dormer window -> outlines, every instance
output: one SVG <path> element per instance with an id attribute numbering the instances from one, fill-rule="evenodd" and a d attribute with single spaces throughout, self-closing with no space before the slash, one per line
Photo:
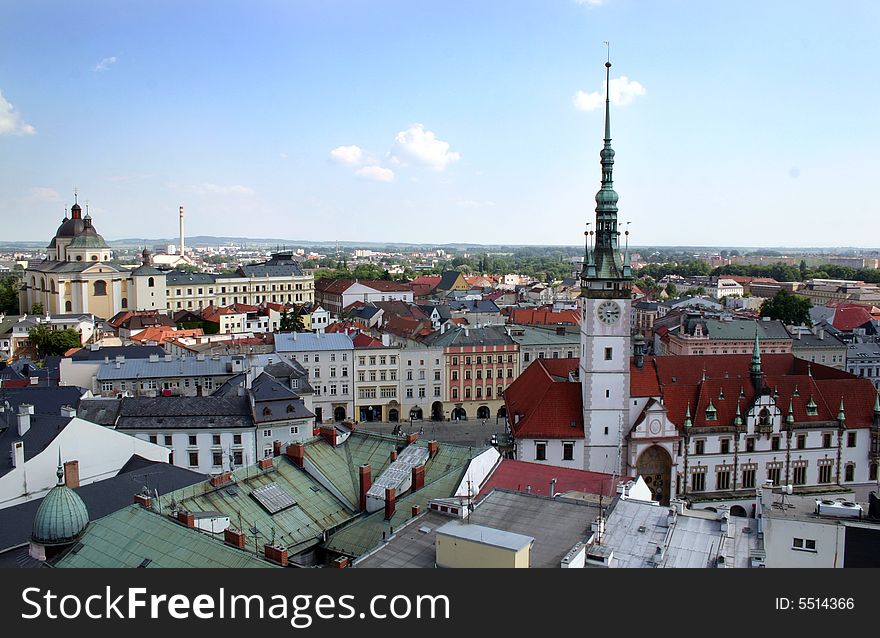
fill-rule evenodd
<path id="1" fill-rule="evenodd" d="M 812 397 L 811 397 L 809 402 L 806 407 L 806 412 L 807 416 L 818 416 L 818 408 Z"/>
<path id="2" fill-rule="evenodd" d="M 707 421 L 717 421 L 717 411 L 711 401 L 705 411 L 705 417 Z"/>

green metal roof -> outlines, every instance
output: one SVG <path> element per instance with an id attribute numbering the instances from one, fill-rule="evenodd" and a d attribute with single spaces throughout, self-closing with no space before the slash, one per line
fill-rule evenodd
<path id="1" fill-rule="evenodd" d="M 54 562 L 53 566 L 61 568 L 134 568 L 140 566 L 170 568 L 212 568 L 275 567 L 272 563 L 227 545 L 222 540 L 213 538 L 209 535 L 189 528 L 162 515 L 145 509 L 138 505 L 132 505 L 89 524 L 78 543 Z"/>
<path id="2" fill-rule="evenodd" d="M 554 327 L 550 329 L 539 328 L 531 326 L 524 326 L 516 325 L 510 337 L 521 346 L 534 346 L 545 345 L 549 346 L 580 345 L 580 334 L 567 332 L 561 336 L 557 334 Z M 516 334 L 517 330 L 522 330 L 524 334 L 520 335 Z"/>
<path id="3" fill-rule="evenodd" d="M 360 492 L 358 468 L 364 464 L 370 464 L 372 476 L 376 477 L 391 464 L 390 453 L 403 443 L 401 437 L 354 431 L 344 444 L 334 448 L 323 439 L 317 438 L 305 445 L 306 457 L 345 499 L 350 507 L 356 510 L 359 505 L 359 496 Z"/>
<path id="4" fill-rule="evenodd" d="M 79 235 L 72 240 L 68 246 L 68 248 L 106 248 L 108 247 L 105 241 L 101 235 Z"/>
<path id="5" fill-rule="evenodd" d="M 47 545 L 57 545 L 72 541 L 78 537 L 86 527 L 89 521 L 89 517 L 85 502 L 70 488 L 62 484 L 52 488 L 44 498 L 37 511 L 34 518 L 32 532 L 32 539 L 36 542 Z"/>
<path id="6" fill-rule="evenodd" d="M 273 539 L 295 553 L 322 542 L 325 531 L 332 530 L 358 516 L 354 507 L 348 507 L 284 456 L 273 458 L 273 467 L 263 471 L 256 465 L 235 470 L 232 482 L 216 488 L 205 482 L 164 495 L 160 500 L 163 510 L 170 509 L 172 500 L 190 512 L 219 512 L 230 518 L 230 525 L 247 533 L 249 550 L 254 547 L 254 534 L 249 528 L 256 527 L 257 549 L 262 552 L 262 546 Z M 274 482 L 295 501 L 295 505 L 271 514 L 251 496 L 253 490 Z"/>
<path id="7" fill-rule="evenodd" d="M 483 452 L 486 448 L 472 448 L 445 443 L 441 443 L 436 457 L 426 462 L 425 487 L 415 492 L 410 492 L 397 500 L 395 513 L 390 521 L 384 519 L 384 510 L 380 510 L 349 525 L 331 536 L 325 545 L 327 549 L 351 556 L 359 556 L 381 543 L 382 533 L 399 527 L 411 518 L 411 507 L 417 504 L 425 511 L 429 500 L 437 498 L 446 498 L 453 495 L 462 479 L 470 459 Z M 427 445 L 427 442 L 419 440 L 415 445 Z"/>

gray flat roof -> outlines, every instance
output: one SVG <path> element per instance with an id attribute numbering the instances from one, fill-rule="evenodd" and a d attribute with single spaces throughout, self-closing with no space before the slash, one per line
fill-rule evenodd
<path id="1" fill-rule="evenodd" d="M 467 519 L 469 526 L 487 527 L 534 538 L 530 562 L 532 568 L 558 568 L 562 560 L 576 543 L 585 541 L 590 534 L 590 526 L 598 516 L 599 507 L 593 503 L 560 497 L 553 498 L 499 489 L 495 489 L 480 500 Z M 356 567 L 375 568 L 434 568 L 436 559 L 435 544 L 437 530 L 452 519 L 447 515 L 429 510 L 403 527 L 396 529 L 394 537 L 380 548 L 356 563 Z"/>
<path id="2" fill-rule="evenodd" d="M 470 523 L 464 520 L 451 520 L 435 531 L 438 536 L 447 536 L 511 550 L 519 551 L 532 545 L 535 539 L 533 537 Z"/>

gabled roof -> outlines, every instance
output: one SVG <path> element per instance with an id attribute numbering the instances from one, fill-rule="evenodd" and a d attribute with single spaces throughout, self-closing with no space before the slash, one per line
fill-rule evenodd
<path id="1" fill-rule="evenodd" d="M 452 289 L 455 284 L 459 281 L 459 278 L 464 279 L 462 273 L 458 271 L 444 271 L 441 275 L 440 281 L 437 283 L 436 288 L 439 291 L 447 291 Z"/>
<path id="2" fill-rule="evenodd" d="M 381 340 L 376 339 L 365 333 L 358 333 L 352 340 L 355 348 L 362 348 L 383 347 L 384 345 Z"/>
<path id="3" fill-rule="evenodd" d="M 578 359 L 536 359 L 504 392 L 505 405 L 513 434 L 516 438 L 584 439 L 581 385 L 577 382 L 569 381 L 569 374 L 578 369 Z"/>

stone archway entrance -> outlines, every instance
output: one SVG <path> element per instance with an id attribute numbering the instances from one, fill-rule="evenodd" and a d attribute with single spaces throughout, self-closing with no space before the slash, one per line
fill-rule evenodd
<path id="1" fill-rule="evenodd" d="M 431 419 L 434 421 L 444 421 L 444 410 L 442 402 L 433 402 L 431 409 Z"/>
<path id="2" fill-rule="evenodd" d="M 465 409 L 461 407 L 456 407 L 452 412 L 452 420 L 467 420 L 467 413 Z"/>
<path id="3" fill-rule="evenodd" d="M 334 421 L 339 422 L 345 420 L 346 416 L 346 412 L 345 408 L 340 406 L 334 409 Z"/>
<path id="4" fill-rule="evenodd" d="M 397 422 L 399 419 L 399 413 L 397 409 L 390 409 L 388 412 L 388 421 L 391 422 Z"/>
<path id="5" fill-rule="evenodd" d="M 654 445 L 647 449 L 640 455 L 636 464 L 637 473 L 644 479 L 652 494 L 652 498 L 658 501 L 663 505 L 668 505 L 670 500 L 672 458 L 664 448 Z"/>
<path id="6" fill-rule="evenodd" d="M 735 505 L 730 508 L 730 515 L 738 517 L 747 517 L 748 515 L 746 510 L 743 506 L 739 505 Z"/>
<path id="7" fill-rule="evenodd" d="M 410 420 L 423 420 L 423 412 L 421 408 L 411 408 L 410 413 Z"/>
<path id="8" fill-rule="evenodd" d="M 488 419 L 491 413 L 489 408 L 486 406 L 480 406 L 477 411 L 477 419 Z"/>

